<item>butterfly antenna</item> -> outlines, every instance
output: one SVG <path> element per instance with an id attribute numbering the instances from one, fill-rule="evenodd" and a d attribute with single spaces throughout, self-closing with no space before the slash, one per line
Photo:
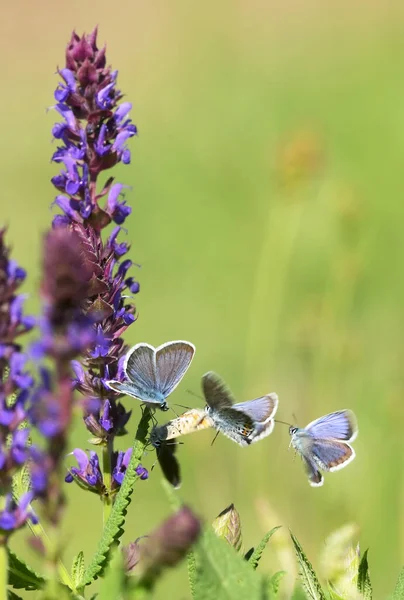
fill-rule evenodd
<path id="1" fill-rule="evenodd" d="M 277 423 L 284 424 L 290 427 L 294 426 L 290 423 L 286 422 L 276 419 L 273 420 Z"/>
<path id="2" fill-rule="evenodd" d="M 179 404 L 173 404 L 176 406 L 187 409 L 187 410 L 191 410 L 191 407 Z"/>
<path id="3" fill-rule="evenodd" d="M 184 391 L 186 391 L 186 392 L 203 401 L 205 401 L 200 395 L 195 393 L 191 390 L 188 389 Z"/>
<path id="4" fill-rule="evenodd" d="M 211 443 L 211 445 L 212 447 L 217 438 L 219 434 L 219 431 L 217 431 L 216 434 Z"/>
<path id="5" fill-rule="evenodd" d="M 176 418 L 179 418 L 179 416 L 175 410 L 170 406 L 170 410 L 175 414 Z"/>

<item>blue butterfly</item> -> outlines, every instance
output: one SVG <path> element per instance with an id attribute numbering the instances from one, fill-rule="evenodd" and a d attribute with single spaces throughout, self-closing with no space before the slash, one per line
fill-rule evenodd
<path id="1" fill-rule="evenodd" d="M 195 353 L 194 345 L 186 341 L 170 341 L 156 348 L 146 343 L 139 343 L 129 350 L 125 358 L 123 369 L 125 376 L 125 381 L 110 380 L 105 383 L 110 389 L 136 398 L 154 407 L 158 407 L 164 411 L 169 409 L 166 400 L 180 382 L 188 369 Z"/>
<path id="2" fill-rule="evenodd" d="M 356 418 L 353 412 L 349 410 L 341 410 L 324 416 L 310 423 L 306 428 L 290 427 L 289 432 L 291 436 L 291 444 L 300 455 L 303 461 L 309 480 L 310 485 L 315 487 L 323 485 L 323 476 L 319 470 L 333 472 L 344 467 L 355 458 L 355 451 L 348 442 L 352 442 L 357 437 L 358 431 Z"/>
<path id="3" fill-rule="evenodd" d="M 213 425 L 216 429 L 241 446 L 245 446 L 264 438 L 272 432 L 274 427 L 274 416 L 278 407 L 278 396 L 274 393 L 245 402 L 235 403 L 232 393 L 223 380 L 213 372 L 208 372 L 202 378 L 202 388 L 207 404 L 206 413 L 211 420 Z"/>

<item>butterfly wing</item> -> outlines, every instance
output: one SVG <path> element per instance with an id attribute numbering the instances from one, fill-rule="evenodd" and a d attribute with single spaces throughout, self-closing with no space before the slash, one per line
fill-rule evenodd
<path id="1" fill-rule="evenodd" d="M 111 389 L 119 393 L 134 397 L 141 400 L 146 401 L 146 394 L 144 388 L 140 388 L 135 384 L 129 381 L 122 382 L 114 380 L 106 381 L 106 385 Z M 153 403 L 157 401 L 148 398 L 147 402 Z"/>
<path id="2" fill-rule="evenodd" d="M 313 459 L 301 455 L 302 460 L 304 464 L 305 470 L 309 480 L 309 484 L 313 487 L 318 487 L 323 485 L 324 481 L 323 475 L 320 472 L 316 463 Z"/>
<path id="3" fill-rule="evenodd" d="M 254 443 L 266 437 L 271 434 L 274 428 L 275 424 L 274 419 L 270 419 L 262 423 L 254 423 L 254 430 L 251 438 L 251 442 Z"/>
<path id="4" fill-rule="evenodd" d="M 305 429 L 315 438 L 319 438 L 324 439 L 328 438 L 345 441 L 352 441 L 357 437 L 358 430 L 356 418 L 353 412 L 349 410 L 341 410 L 324 416 L 310 423 Z"/>
<path id="5" fill-rule="evenodd" d="M 175 489 L 179 488 L 181 484 L 180 465 L 175 455 L 177 444 L 175 443 L 171 443 L 161 442 L 156 448 L 158 462 L 164 475 L 167 480 Z"/>
<path id="6" fill-rule="evenodd" d="M 231 407 L 234 402 L 234 398 L 229 388 L 221 377 L 212 371 L 210 371 L 202 376 L 202 388 L 204 396 L 209 407 L 215 410 L 219 410 L 226 407 Z"/>
<path id="7" fill-rule="evenodd" d="M 355 453 L 352 447 L 347 443 L 329 439 L 321 439 L 319 440 L 314 440 L 311 449 L 311 456 L 320 469 L 327 471 L 335 471 L 344 467 L 355 458 Z"/>
<path id="8" fill-rule="evenodd" d="M 260 423 L 265 423 L 273 418 L 278 408 L 278 397 L 276 393 L 272 393 L 249 401 L 234 404 L 232 408 L 242 412 L 250 416 L 253 421 Z"/>
<path id="9" fill-rule="evenodd" d="M 211 415 L 214 427 L 230 439 L 242 446 L 248 445 L 252 442 L 252 438 L 254 434 L 254 423 L 248 415 L 228 407 L 224 407 L 217 415 Z"/>
<path id="10" fill-rule="evenodd" d="M 147 343 L 139 343 L 129 350 L 126 356 L 124 364 L 124 372 L 127 380 L 123 382 L 112 381 L 108 381 L 107 384 L 113 390 L 133 396 L 145 402 L 156 403 L 161 403 L 164 399 L 158 391 L 156 370 L 155 349 Z"/>
<path id="11" fill-rule="evenodd" d="M 171 394 L 180 382 L 190 365 L 195 353 L 195 346 L 189 342 L 183 341 L 171 341 L 157 348 L 156 353 L 157 381 L 157 388 L 164 398 Z"/>

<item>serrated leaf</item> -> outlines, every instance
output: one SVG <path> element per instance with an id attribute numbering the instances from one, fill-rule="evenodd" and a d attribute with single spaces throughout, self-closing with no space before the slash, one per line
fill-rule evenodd
<path id="1" fill-rule="evenodd" d="M 41 589 L 45 583 L 45 579 L 38 574 L 21 559 L 9 549 L 7 550 L 8 556 L 8 582 L 14 589 L 24 589 L 29 591 Z"/>
<path id="2" fill-rule="evenodd" d="M 245 553 L 244 558 L 247 561 L 249 561 L 254 551 L 254 547 L 252 547 Z"/>
<path id="3" fill-rule="evenodd" d="M 404 600 L 404 568 L 403 568 L 400 573 L 394 592 L 392 598 L 392 600 Z"/>
<path id="4" fill-rule="evenodd" d="M 7 590 L 7 600 L 23 600 L 21 597 L 16 594 L 11 590 Z"/>
<path id="5" fill-rule="evenodd" d="M 148 430 L 149 423 L 151 419 L 151 414 L 149 410 L 145 409 L 139 424 L 131 458 L 125 473 L 125 476 L 119 491 L 116 496 L 115 502 L 103 530 L 103 533 L 95 554 L 86 569 L 78 587 L 82 588 L 88 585 L 100 576 L 107 565 L 109 552 L 112 546 L 118 542 L 124 532 L 123 527 L 126 517 L 128 507 L 130 503 L 134 485 L 138 477 L 136 469 L 140 462 L 147 442 Z"/>
<path id="6" fill-rule="evenodd" d="M 125 575 L 123 563 L 123 556 L 120 550 L 116 549 L 102 580 L 99 596 L 99 600 L 119 600 L 119 599 L 124 591 L 125 585 Z"/>
<path id="7" fill-rule="evenodd" d="M 321 587 L 315 572 L 310 562 L 304 553 L 296 537 L 290 532 L 291 537 L 295 550 L 298 559 L 301 583 L 307 597 L 311 600 L 326 600 L 326 597 Z"/>
<path id="8" fill-rule="evenodd" d="M 265 534 L 261 541 L 258 545 L 253 551 L 249 559 L 248 558 L 248 563 L 255 569 L 256 569 L 264 551 L 269 541 L 272 536 L 280 527 L 280 526 L 275 527 Z"/>
<path id="9" fill-rule="evenodd" d="M 207 527 L 194 549 L 198 566 L 195 590 L 195 600 L 232 600 L 236 598 L 252 600 L 262 600 L 263 594 L 263 579 L 251 569 L 247 562 L 225 541 L 216 536 L 211 527 Z"/>
<path id="10" fill-rule="evenodd" d="M 85 570 L 84 555 L 83 551 L 80 551 L 74 558 L 72 563 L 71 576 L 75 589 L 80 588 L 80 583 L 83 578 Z"/>
<path id="11" fill-rule="evenodd" d="M 276 599 L 276 597 L 279 591 L 281 579 L 286 575 L 286 571 L 278 571 L 271 577 L 270 582 L 270 590 L 273 594 Z"/>
<path id="12" fill-rule="evenodd" d="M 367 558 L 368 550 L 366 550 L 363 555 L 360 562 L 358 570 L 358 579 L 357 586 L 359 591 L 363 594 L 364 600 L 372 600 L 372 588 L 369 573 L 369 569 L 368 562 Z"/>
<path id="13" fill-rule="evenodd" d="M 188 577 L 192 598 L 195 598 L 196 590 L 197 569 L 197 565 L 195 553 L 191 551 L 187 556 L 187 563 Z"/>

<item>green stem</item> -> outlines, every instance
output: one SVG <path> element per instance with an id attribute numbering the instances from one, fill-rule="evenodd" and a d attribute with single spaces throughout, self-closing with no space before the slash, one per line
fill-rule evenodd
<path id="1" fill-rule="evenodd" d="M 113 444 L 113 438 L 107 440 L 107 444 L 103 447 L 102 454 L 103 475 L 103 479 L 106 490 L 106 493 L 103 497 L 103 521 L 104 527 L 110 515 L 112 509 L 113 501 L 113 497 L 111 493 L 112 481 L 112 466 Z"/>
<path id="2" fill-rule="evenodd" d="M 7 600 L 8 570 L 8 562 L 7 547 L 4 541 L 0 545 L 0 600 Z"/>

